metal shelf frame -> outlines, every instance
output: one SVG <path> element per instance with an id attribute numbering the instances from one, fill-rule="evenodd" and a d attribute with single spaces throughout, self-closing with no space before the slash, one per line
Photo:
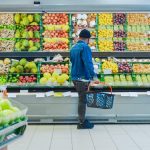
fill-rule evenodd
<path id="1" fill-rule="evenodd" d="M 52 57 L 58 54 L 62 55 L 64 57 L 70 57 L 70 53 L 68 52 L 46 52 L 40 51 L 42 52 L 0 52 L 0 58 L 7 58 L 5 57 L 14 58 L 12 57 L 17 58 L 25 57 L 28 58 L 47 57 Z M 126 58 L 150 58 L 150 52 L 92 52 L 93 57 L 105 58 L 109 57 Z"/>

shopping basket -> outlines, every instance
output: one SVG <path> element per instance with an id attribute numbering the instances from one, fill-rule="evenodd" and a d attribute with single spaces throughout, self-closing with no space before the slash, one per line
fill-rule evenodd
<path id="1" fill-rule="evenodd" d="M 90 84 L 87 92 L 86 93 L 86 98 L 87 106 L 90 107 L 96 108 L 107 109 L 111 109 L 113 106 L 114 99 L 114 95 L 112 93 L 112 87 L 104 83 L 99 83 L 105 86 L 108 86 L 110 89 L 111 94 L 110 92 L 110 94 L 101 92 L 99 91 L 90 91 L 90 87 L 93 85 Z"/>

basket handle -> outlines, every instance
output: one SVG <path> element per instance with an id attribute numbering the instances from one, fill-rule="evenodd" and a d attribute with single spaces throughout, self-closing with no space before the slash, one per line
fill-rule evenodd
<path id="1" fill-rule="evenodd" d="M 103 82 L 99 82 L 100 85 L 105 85 L 109 87 L 111 93 L 112 95 L 112 87 L 110 85 Z M 90 87 L 94 84 L 90 83 L 88 87 L 88 91 L 90 91 Z"/>

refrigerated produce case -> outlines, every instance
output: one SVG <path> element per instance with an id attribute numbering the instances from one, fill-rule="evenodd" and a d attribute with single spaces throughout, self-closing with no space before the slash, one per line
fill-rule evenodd
<path id="1" fill-rule="evenodd" d="M 1 59 L 10 58 L 21 60 L 23 58 L 27 58 L 27 61 L 30 62 L 37 58 L 43 58 L 44 64 L 39 62 L 36 63 L 36 68 L 34 71 L 26 73 L 22 72 L 19 74 L 13 71 L 11 62 L 9 66 L 12 72 L 8 71 L 8 75 L 6 81 L 7 84 L 8 96 L 27 105 L 29 109 L 28 113 L 29 121 L 36 123 L 68 123 L 77 121 L 77 109 L 78 101 L 77 94 L 71 82 L 70 73 L 70 64 L 68 60 L 69 54 L 69 50 L 76 40 L 79 29 L 87 27 L 92 33 L 92 40 L 90 45 L 92 49 L 92 52 L 96 69 L 98 68 L 99 79 L 103 82 L 107 82 L 111 83 L 115 96 L 114 107 L 110 110 L 104 110 L 87 108 L 87 117 L 94 121 L 99 123 L 103 122 L 108 123 L 130 123 L 137 122 L 146 123 L 150 122 L 150 112 L 149 108 L 150 104 L 150 82 L 148 83 L 149 76 L 150 74 L 149 69 L 144 72 L 138 72 L 142 68 L 149 68 L 150 60 L 150 36 L 150 3 L 148 0 L 142 1 L 108 1 L 86 1 L 86 5 L 84 1 L 69 1 L 65 0 L 60 3 L 60 1 L 47 2 L 43 0 L 40 4 L 34 4 L 34 1 L 29 0 L 22 2 L 18 1 L 12 2 L 8 0 L 0 3 L 0 11 L 3 13 L 13 13 L 14 21 L 13 22 L 14 26 L 10 30 L 15 30 L 14 47 L 9 49 L 6 48 L 4 52 L 0 52 Z M 42 64 L 44 68 L 44 65 L 51 67 L 50 73 L 53 74 L 52 66 L 57 66 L 56 69 L 62 65 L 64 65 L 61 71 L 69 76 L 65 79 L 65 84 L 61 84 L 61 80 L 56 84 L 49 83 L 40 79 L 45 75 L 41 70 Z M 50 61 L 56 54 L 61 54 L 62 57 L 68 61 L 54 62 Z M 19 15 L 19 22 L 17 13 L 24 14 L 28 12 L 30 25 L 27 21 L 21 20 Z M 114 65 L 118 65 L 117 71 L 112 68 L 108 67 L 103 63 L 107 61 Z M 57 20 L 56 14 L 63 13 L 61 17 L 67 18 L 64 20 Z M 26 81 L 25 81 L 28 77 L 35 78 L 34 84 Z M 94 87 L 93 90 L 100 90 L 108 92 L 107 88 Z M 26 30 L 28 31 L 32 30 L 33 32 L 28 35 L 26 34 Z M 61 38 L 58 31 L 63 29 L 64 32 L 61 32 Z M 35 13 L 41 17 L 34 18 Z M 25 33 L 21 36 L 18 30 Z M 58 40 L 61 40 L 61 45 L 57 44 Z M 30 29 L 31 24 L 35 29 Z M 63 69 L 68 66 L 68 71 Z M 85 21 L 89 19 L 90 23 Z M 23 26 L 20 30 L 21 24 L 23 24 Z M 34 45 L 31 49 L 30 45 Z M 127 82 L 123 80 L 127 78 Z M 18 79 L 15 78 L 18 75 Z M 57 26 L 55 20 L 57 21 Z"/>

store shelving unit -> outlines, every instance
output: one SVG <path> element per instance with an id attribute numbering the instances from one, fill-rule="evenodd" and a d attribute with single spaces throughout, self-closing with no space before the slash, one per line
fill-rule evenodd
<path id="1" fill-rule="evenodd" d="M 29 121 L 36 123 L 60 123 L 77 122 L 77 96 L 78 95 L 74 94 L 75 90 L 73 86 L 65 87 L 35 86 L 10 86 L 8 85 L 7 89 L 11 98 L 19 101 L 26 104 L 29 109 L 28 113 Z M 97 13 L 102 12 L 130 12 L 134 13 L 139 12 L 150 12 L 150 0 L 143 0 L 142 2 L 138 0 L 130 1 L 129 0 L 123 1 L 116 0 L 107 2 L 107 1 L 96 0 L 92 1 L 88 0 L 86 2 L 79 0 L 73 1 L 75 0 L 63 0 L 60 5 L 60 0 L 50 1 L 42 0 L 40 5 L 34 5 L 34 1 L 28 0 L 21 2 L 17 0 L 13 2 L 9 0 L 4 0 L 6 1 L 0 2 L 0 12 L 35 12 L 42 13 L 47 12 L 54 13 L 59 12 L 76 13 L 81 12 L 88 13 L 93 12 Z M 115 95 L 115 101 L 113 109 L 108 111 L 108 110 L 91 109 L 87 108 L 87 116 L 94 121 L 99 123 L 103 122 L 108 123 L 119 123 L 126 122 L 124 123 L 137 122 L 150 122 L 150 113 L 149 106 L 150 108 L 149 95 L 150 87 L 148 86 L 146 87 L 116 87 L 113 91 Z M 37 52 L 0 52 L 0 58 L 20 58 L 24 57 L 29 59 L 40 58 L 51 58 L 59 53 L 64 57 L 69 57 L 69 52 L 49 52 L 39 51 Z M 92 53 L 94 57 L 105 58 L 110 57 L 123 58 L 150 59 L 150 52 L 131 52 L 127 51 L 123 52 L 99 52 L 97 51 Z M 70 91 L 73 93 L 61 96 L 59 95 L 51 96 L 50 91 L 66 93 L 66 92 Z M 103 90 L 109 92 L 105 87 Z M 98 88 L 94 89 L 97 90 Z"/>

